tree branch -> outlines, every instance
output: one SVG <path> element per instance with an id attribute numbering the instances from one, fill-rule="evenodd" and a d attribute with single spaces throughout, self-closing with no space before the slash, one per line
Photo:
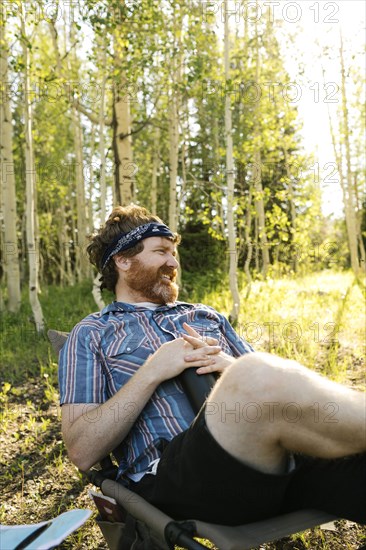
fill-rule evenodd
<path id="1" fill-rule="evenodd" d="M 56 69 L 58 77 L 62 79 L 63 78 L 62 69 L 62 62 L 69 54 L 77 42 L 77 41 L 73 44 L 71 48 L 67 51 L 63 57 L 61 58 L 58 46 L 58 40 L 57 42 L 58 34 L 55 25 L 54 21 L 49 21 L 49 26 L 51 33 L 52 40 L 56 57 Z M 95 124 L 99 124 L 99 117 L 95 113 L 91 112 L 83 105 L 80 102 L 77 98 L 72 97 L 67 88 L 66 83 L 62 83 L 66 93 L 66 96 L 70 101 L 71 106 L 75 107 L 79 112 L 87 117 L 91 122 Z M 105 121 L 105 126 L 112 126 L 112 121 Z"/>

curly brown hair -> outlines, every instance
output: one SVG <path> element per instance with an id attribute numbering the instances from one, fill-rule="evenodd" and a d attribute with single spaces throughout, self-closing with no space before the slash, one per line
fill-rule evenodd
<path id="1" fill-rule="evenodd" d="M 150 213 L 146 208 L 131 204 L 125 207 L 118 206 L 113 209 L 107 220 L 97 233 L 89 238 L 90 242 L 87 247 L 87 251 L 90 261 L 101 273 L 101 291 L 105 288 L 114 292 L 118 279 L 118 273 L 114 261 L 111 261 L 101 270 L 101 264 L 104 253 L 118 235 L 129 232 L 139 226 L 150 222 L 163 223 L 159 217 Z M 141 241 L 133 247 L 118 254 L 125 257 L 132 257 L 140 253 L 144 247 L 143 241 Z M 174 234 L 173 243 L 179 244 L 180 240 L 180 235 Z"/>

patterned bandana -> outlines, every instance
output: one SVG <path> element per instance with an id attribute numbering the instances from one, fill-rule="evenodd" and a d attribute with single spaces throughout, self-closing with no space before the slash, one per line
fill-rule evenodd
<path id="1" fill-rule="evenodd" d="M 164 224 L 163 224 L 153 222 L 139 226 L 129 232 L 121 234 L 115 238 L 106 250 L 102 258 L 101 265 L 101 269 L 103 270 L 114 255 L 118 253 L 133 247 L 140 241 L 146 238 L 155 236 L 168 237 L 174 237 L 174 235 L 170 229 Z"/>

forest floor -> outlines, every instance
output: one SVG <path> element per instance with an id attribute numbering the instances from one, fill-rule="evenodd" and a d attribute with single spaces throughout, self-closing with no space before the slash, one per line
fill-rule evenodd
<path id="1" fill-rule="evenodd" d="M 87 491 L 91 488 L 68 459 L 60 432 L 60 409 L 58 403 L 56 359 L 46 339 L 36 335 L 29 321 L 29 313 L 26 308 L 16 320 L 8 315 L 2 317 L 1 366 L 0 374 L 2 383 L 0 394 L 1 416 L 0 447 L 1 491 L 0 523 L 9 524 L 34 523 L 49 519 L 71 508 L 94 508 Z M 323 272 L 298 278 L 261 281 L 253 283 L 249 297 L 244 301 L 244 293 L 238 332 L 250 341 L 255 349 L 273 352 L 296 359 L 340 382 L 360 390 L 366 390 L 366 380 L 363 344 L 365 340 L 365 332 L 363 285 L 355 282 L 350 273 Z M 262 546 L 260 550 L 303 550 L 307 549 L 352 550 L 366 544 L 366 528 L 341 519 L 331 526 L 330 530 L 317 528 Z M 46 289 L 41 297 L 49 327 L 67 330 L 80 318 L 95 308 L 89 294 L 88 284 L 71 289 Z M 106 549 L 107 546 L 95 521 L 90 520 L 59 547 L 63 549 L 91 550 Z M 190 297 L 190 301 L 203 301 L 228 315 L 230 300 L 228 292 L 202 291 Z"/>

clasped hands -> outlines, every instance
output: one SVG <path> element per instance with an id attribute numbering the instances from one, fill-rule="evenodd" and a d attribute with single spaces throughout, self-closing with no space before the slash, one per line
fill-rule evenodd
<path id="1" fill-rule="evenodd" d="M 205 374 L 215 372 L 222 372 L 235 361 L 235 358 L 222 351 L 218 344 L 218 340 L 211 337 L 207 337 L 203 340 L 201 335 L 187 323 L 183 323 L 183 327 L 187 332 L 189 334 L 182 333 L 182 338 L 193 347 L 193 350 L 187 353 L 184 358 L 185 362 L 207 361 L 207 365 L 202 365 L 196 370 L 197 374 Z M 203 352 L 203 347 L 205 351 Z"/>
<path id="2" fill-rule="evenodd" d="M 216 372 L 221 372 L 226 368 L 233 363 L 235 359 L 223 352 L 216 339 L 211 337 L 203 339 L 200 334 L 186 323 L 182 325 L 186 333 L 181 333 L 180 337 L 161 345 L 159 349 L 152 354 L 144 364 L 144 371 L 153 372 L 154 382 L 159 384 L 164 381 L 179 375 L 184 369 L 191 367 L 195 367 L 198 375 Z"/>

